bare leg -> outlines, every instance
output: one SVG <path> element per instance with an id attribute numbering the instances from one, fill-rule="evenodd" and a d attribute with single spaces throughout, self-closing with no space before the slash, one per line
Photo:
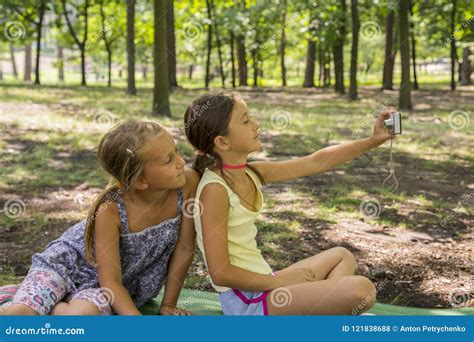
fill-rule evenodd
<path id="1" fill-rule="evenodd" d="M 26 305 L 22 304 L 12 304 L 5 308 L 0 308 L 0 316 L 5 315 L 26 315 L 37 316 L 38 314 L 32 309 Z"/>
<path id="2" fill-rule="evenodd" d="M 332 248 L 310 257 L 297 262 L 282 270 L 279 273 L 289 269 L 300 268 L 304 268 L 311 269 L 314 273 L 314 280 L 318 280 L 331 279 L 355 274 L 356 266 L 356 261 L 352 253 L 344 247 L 334 247 Z"/>
<path id="3" fill-rule="evenodd" d="M 303 283 L 275 289 L 269 292 L 267 299 L 269 314 L 272 315 L 342 315 L 359 314 L 371 308 L 375 302 L 376 296 L 376 290 L 373 284 L 369 279 L 362 276 L 354 275 Z"/>
<path id="4" fill-rule="evenodd" d="M 101 313 L 98 307 L 93 303 L 89 301 L 85 300 L 77 299 L 72 299 L 69 303 L 61 302 L 56 305 L 52 310 L 51 315 L 100 315 Z"/>

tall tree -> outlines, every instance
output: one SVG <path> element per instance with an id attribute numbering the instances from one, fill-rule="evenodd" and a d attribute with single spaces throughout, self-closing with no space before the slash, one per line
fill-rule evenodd
<path id="1" fill-rule="evenodd" d="M 399 5 L 399 20 L 400 42 L 401 66 L 401 79 L 399 99 L 399 109 L 412 110 L 411 95 L 410 70 L 410 59 L 409 36 L 409 24 L 408 20 L 409 10 L 409 0 L 400 0 Z"/>
<path id="2" fill-rule="evenodd" d="M 385 32 L 385 51 L 384 60 L 383 73 L 382 88 L 384 89 L 393 90 L 393 73 L 396 50 L 394 47 L 394 36 L 393 32 L 395 17 L 395 13 L 393 9 L 389 9 L 386 19 Z"/>
<path id="3" fill-rule="evenodd" d="M 315 69 L 316 51 L 317 45 L 316 41 L 320 42 L 319 44 L 321 45 L 321 35 L 319 31 L 319 22 L 316 17 L 316 13 L 313 12 L 310 7 L 310 19 L 305 37 L 307 40 L 306 61 L 305 72 L 304 78 L 303 87 L 315 87 L 314 80 Z"/>
<path id="4" fill-rule="evenodd" d="M 152 115 L 162 115 L 171 117 L 171 111 L 169 101 L 169 84 L 168 67 L 167 44 L 167 31 L 166 16 L 167 0 L 154 0 L 154 85 L 153 98 Z"/>
<path id="5" fill-rule="evenodd" d="M 56 31 L 56 38 L 57 60 L 55 64 L 58 69 L 58 78 L 60 82 L 64 82 L 64 48 L 63 44 L 61 40 L 61 32 L 63 29 L 62 11 L 61 7 L 58 2 L 54 2 L 53 7 L 53 11 L 55 15 L 54 25 L 53 27 Z"/>
<path id="6" fill-rule="evenodd" d="M 243 30 L 242 27 L 239 27 L 239 31 L 236 34 L 237 52 L 238 68 L 238 72 L 239 86 L 247 86 L 248 70 L 246 52 L 246 47 L 245 36 L 246 30 Z M 241 0 L 237 6 L 238 11 L 241 13 L 247 13 L 246 2 L 245 0 Z"/>
<path id="7" fill-rule="evenodd" d="M 230 51 L 231 67 L 232 87 L 233 88 L 237 87 L 236 86 L 236 77 L 235 72 L 236 74 L 235 65 L 234 47 L 235 43 L 235 36 L 233 32 L 234 31 L 230 31 Z"/>
<path id="8" fill-rule="evenodd" d="M 351 56 L 350 75 L 350 79 L 349 100 L 356 100 L 358 97 L 357 81 L 358 53 L 358 44 L 359 38 L 360 22 L 358 8 L 358 0 L 351 0 L 351 7 L 352 29 L 352 39 Z"/>
<path id="9" fill-rule="evenodd" d="M 58 42 L 57 45 L 57 56 L 58 74 L 58 78 L 60 82 L 64 82 L 64 49 L 62 45 Z"/>
<path id="10" fill-rule="evenodd" d="M 89 17 L 90 0 L 85 0 L 80 2 L 76 4 L 71 1 L 68 3 L 74 8 L 74 12 L 78 13 L 83 19 L 83 35 L 81 41 L 78 37 L 77 28 L 75 29 L 70 17 L 70 11 L 67 9 L 66 0 L 61 0 L 64 14 L 66 21 L 67 25 L 72 36 L 80 51 L 81 63 L 81 85 L 86 86 L 86 53 L 85 53 L 88 34 L 88 25 Z"/>
<path id="11" fill-rule="evenodd" d="M 15 57 L 15 53 L 13 43 L 10 42 L 9 46 L 10 50 L 10 54 L 12 65 L 13 74 L 16 79 L 18 79 L 18 74 Z"/>
<path id="12" fill-rule="evenodd" d="M 107 16 L 104 9 L 104 0 L 99 0 L 99 9 L 101 21 L 101 34 L 106 50 L 107 54 L 108 80 L 108 87 L 112 86 L 111 85 L 112 73 L 112 69 L 113 51 L 119 38 L 120 38 L 121 34 L 120 30 L 117 30 L 119 16 L 113 15 Z M 113 7 L 114 13 L 117 9 L 115 3 L 111 3 L 110 6 L 115 6 Z"/>
<path id="13" fill-rule="evenodd" d="M 305 76 L 304 80 L 303 87 L 307 88 L 314 87 L 315 60 L 316 54 L 316 42 L 312 39 L 308 39 L 307 44 L 306 63 L 305 72 Z"/>
<path id="14" fill-rule="evenodd" d="M 318 51 L 319 69 L 319 73 L 318 86 L 321 87 L 323 86 L 324 76 L 324 60 L 323 56 L 324 52 L 323 49 L 322 44 L 319 44 L 318 47 Z"/>
<path id="15" fill-rule="evenodd" d="M 470 50 L 469 46 L 465 46 L 463 49 L 462 59 L 462 63 L 460 65 L 460 84 L 463 85 L 471 85 L 471 75 L 472 71 L 471 64 L 469 57 L 471 53 Z"/>
<path id="16" fill-rule="evenodd" d="M 335 24 L 337 28 L 336 32 L 336 36 L 334 40 L 332 48 L 333 50 L 334 67 L 335 79 L 335 91 L 341 94 L 345 94 L 344 77 L 344 63 L 343 52 L 346 33 L 346 0 L 340 0 L 339 11 L 335 14 L 337 18 Z M 351 2 L 351 10 L 352 8 L 352 0 Z"/>
<path id="17" fill-rule="evenodd" d="M 236 38 L 237 42 L 237 51 L 238 69 L 238 73 L 239 85 L 242 86 L 247 86 L 248 70 L 246 55 L 245 37 L 243 33 L 239 33 Z"/>
<path id="18" fill-rule="evenodd" d="M 126 44 L 127 52 L 127 88 L 126 92 L 130 95 L 136 95 L 137 91 L 135 81 L 135 17 L 135 8 L 136 0 L 126 0 L 127 28 Z"/>
<path id="19" fill-rule="evenodd" d="M 36 51 L 35 74 L 35 79 L 34 84 L 39 85 L 40 85 L 40 61 L 41 47 L 42 31 L 44 16 L 46 12 L 47 9 L 46 4 L 46 0 L 40 0 L 40 3 L 38 7 L 38 21 L 36 25 L 37 29 L 36 46 Z"/>
<path id="20" fill-rule="evenodd" d="M 32 47 L 31 43 L 28 43 L 25 47 L 25 53 L 24 72 L 24 81 L 29 82 L 31 81 L 32 63 Z"/>
<path id="21" fill-rule="evenodd" d="M 9 14 L 11 14 L 11 18 L 23 22 L 31 23 L 35 27 L 36 37 L 36 47 L 35 70 L 35 80 L 33 84 L 40 85 L 40 61 L 43 23 L 45 14 L 48 8 L 48 0 L 27 0 L 23 1 L 11 0 L 4 5 Z"/>
<path id="22" fill-rule="evenodd" d="M 218 18 L 217 14 L 213 12 L 215 8 L 213 0 L 209 0 L 210 4 L 211 16 L 214 28 L 218 53 L 219 63 L 219 71 L 221 78 L 221 84 L 224 89 L 225 85 L 225 77 L 223 65 L 222 51 L 221 46 L 220 32 L 217 18 Z"/>
<path id="23" fill-rule="evenodd" d="M 206 90 L 209 86 L 210 80 L 210 67 L 211 61 L 212 39 L 212 23 L 211 10 L 210 1 L 206 0 L 207 14 L 208 18 L 208 22 L 207 49 L 206 69 L 205 76 L 205 86 Z"/>
<path id="24" fill-rule="evenodd" d="M 417 77 L 416 66 L 416 45 L 415 32 L 413 19 L 414 15 L 414 0 L 410 0 L 410 14 L 411 18 L 410 23 L 410 29 L 412 48 L 411 53 L 412 51 L 412 59 L 413 75 L 414 81 L 413 86 L 414 84 L 414 90 L 418 90 L 419 88 Z"/>
<path id="25" fill-rule="evenodd" d="M 457 59 L 456 46 L 456 42 L 454 34 L 455 34 L 455 24 L 456 16 L 457 4 L 456 0 L 452 0 L 451 15 L 451 22 L 450 26 L 451 30 L 450 48 L 451 64 L 451 79 L 450 86 L 451 90 L 455 90 L 456 88 L 455 75 L 455 66 Z"/>
<path id="26" fill-rule="evenodd" d="M 167 19 L 167 33 L 168 55 L 169 81 L 171 87 L 176 87 L 178 86 L 176 74 L 176 63 L 177 65 L 176 56 L 176 45 L 175 30 L 174 7 L 174 0 L 167 0 L 167 13 L 166 11 Z"/>
<path id="27" fill-rule="evenodd" d="M 286 24 L 287 4 L 287 0 L 283 0 L 281 3 L 282 9 L 282 24 L 280 40 L 280 58 L 281 78 L 282 86 L 286 86 L 287 84 L 286 73 L 285 58 L 286 36 Z"/>

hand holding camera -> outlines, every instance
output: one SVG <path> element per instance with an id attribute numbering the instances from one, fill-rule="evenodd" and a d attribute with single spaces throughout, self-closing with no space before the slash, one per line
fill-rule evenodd
<path id="1" fill-rule="evenodd" d="M 371 139 L 378 145 L 379 145 L 390 139 L 395 138 L 396 134 L 401 134 L 402 132 L 401 114 L 393 109 L 387 109 L 380 113 L 376 120 L 374 127 L 373 133 Z"/>

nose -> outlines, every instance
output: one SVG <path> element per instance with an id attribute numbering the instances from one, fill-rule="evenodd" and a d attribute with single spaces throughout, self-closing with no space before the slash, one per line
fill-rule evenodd
<path id="1" fill-rule="evenodd" d="M 185 166 L 185 162 L 183 158 L 182 159 L 181 155 L 178 155 L 178 167 L 181 168 Z"/>
<path id="2" fill-rule="evenodd" d="M 255 132 L 256 131 L 259 130 L 260 126 L 258 122 L 254 120 L 253 119 L 255 129 L 254 127 Z"/>

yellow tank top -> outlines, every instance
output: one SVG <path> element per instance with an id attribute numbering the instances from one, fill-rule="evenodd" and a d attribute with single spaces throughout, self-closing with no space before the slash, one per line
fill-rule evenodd
<path id="1" fill-rule="evenodd" d="M 195 213 L 199 212 L 198 203 L 202 190 L 207 184 L 214 183 L 218 183 L 225 187 L 228 193 L 229 204 L 228 223 L 228 248 L 230 261 L 232 265 L 257 273 L 264 274 L 271 274 L 272 270 L 263 257 L 260 250 L 258 249 L 256 240 L 257 230 L 255 223 L 256 218 L 262 211 L 264 206 L 263 197 L 260 187 L 261 183 L 257 175 L 247 167 L 246 171 L 254 183 L 257 190 L 257 198 L 256 207 L 261 209 L 256 212 L 250 211 L 240 203 L 239 196 L 230 188 L 222 177 L 207 168 L 204 173 L 197 188 L 195 207 Z M 201 221 L 200 216 L 197 213 L 194 217 L 196 233 L 197 244 L 202 254 L 207 268 L 206 254 L 204 250 Z M 215 285 L 211 278 L 211 283 L 215 290 L 219 292 L 225 292 L 230 288 Z"/>

